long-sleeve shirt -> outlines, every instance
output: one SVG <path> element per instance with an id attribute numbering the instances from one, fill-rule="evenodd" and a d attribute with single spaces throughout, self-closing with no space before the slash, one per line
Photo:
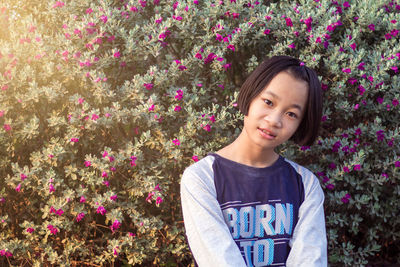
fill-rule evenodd
<path id="1" fill-rule="evenodd" d="M 324 195 L 318 180 L 311 171 L 281 156 L 273 165 L 263 168 L 252 167 L 238 163 L 212 153 L 186 169 L 181 179 L 181 197 L 184 222 L 189 245 L 196 262 L 200 267 L 223 266 L 237 267 L 244 266 L 293 266 L 322 267 L 327 266 L 327 245 L 323 205 Z"/>

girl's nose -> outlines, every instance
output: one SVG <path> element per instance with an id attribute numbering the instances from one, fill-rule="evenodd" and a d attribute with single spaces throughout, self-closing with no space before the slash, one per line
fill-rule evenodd
<path id="1" fill-rule="evenodd" d="M 280 128 L 282 127 L 281 114 L 278 112 L 270 112 L 269 114 L 265 116 L 265 120 L 268 122 L 271 127 Z"/>

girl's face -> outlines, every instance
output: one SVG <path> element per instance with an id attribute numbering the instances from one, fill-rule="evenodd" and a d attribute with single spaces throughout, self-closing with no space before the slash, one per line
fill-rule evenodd
<path id="1" fill-rule="evenodd" d="M 248 114 L 244 119 L 244 126 L 243 130 L 249 145 L 254 145 L 258 146 L 264 150 L 272 150 L 277 146 L 285 142 L 295 133 L 303 118 L 308 96 L 308 84 L 304 81 L 295 79 L 289 72 L 282 71 L 275 76 L 259 95 L 252 100 L 249 107 Z"/>

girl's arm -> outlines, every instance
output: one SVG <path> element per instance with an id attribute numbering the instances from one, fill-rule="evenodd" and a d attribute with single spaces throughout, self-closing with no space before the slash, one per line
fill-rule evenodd
<path id="1" fill-rule="evenodd" d="M 193 165 L 185 170 L 181 182 L 181 199 L 185 228 L 190 248 L 197 263 L 201 267 L 210 267 L 214 266 L 219 267 L 230 266 L 240 267 L 246 265 L 239 249 L 234 241 L 227 225 L 224 220 L 222 212 L 216 197 L 216 193 L 213 179 L 213 175 L 209 168 L 202 168 L 198 163 L 202 164 L 207 162 L 196 162 L 197 167 L 193 168 Z"/>
<path id="2" fill-rule="evenodd" d="M 305 196 L 304 200 L 299 209 L 299 219 L 293 233 L 293 236 L 289 244 L 292 247 L 287 260 L 287 267 L 295 266 L 298 267 L 304 266 L 311 267 L 323 267 L 327 266 L 327 244 L 324 211 L 323 206 L 324 198 L 324 194 L 320 186 L 318 179 L 309 171 L 303 168 L 300 172 L 303 178 Z"/>

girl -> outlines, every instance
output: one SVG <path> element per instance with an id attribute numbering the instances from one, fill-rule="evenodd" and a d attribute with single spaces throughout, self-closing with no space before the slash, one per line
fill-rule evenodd
<path id="1" fill-rule="evenodd" d="M 286 56 L 276 56 L 262 62 L 251 74 L 241 87 L 238 99 L 239 110 L 244 114 L 244 125 L 241 133 L 235 141 L 215 153 L 212 153 L 186 169 L 181 179 L 181 199 L 186 232 L 190 248 L 196 261 L 201 267 L 218 266 L 238 267 L 243 266 L 327 266 L 327 245 L 323 205 L 324 195 L 317 178 L 307 169 L 277 154 L 275 148 L 290 139 L 300 145 L 311 145 L 316 139 L 322 112 L 322 98 L 321 87 L 316 74 L 297 59 Z"/>

